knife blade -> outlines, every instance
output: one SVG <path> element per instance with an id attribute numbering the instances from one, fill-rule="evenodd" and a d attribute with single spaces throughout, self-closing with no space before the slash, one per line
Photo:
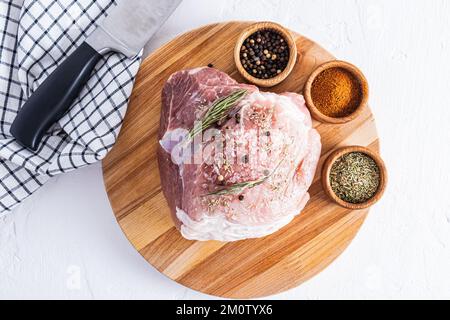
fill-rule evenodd
<path id="1" fill-rule="evenodd" d="M 128 0 L 120 2 L 98 28 L 88 37 L 87 42 L 90 46 L 100 53 L 104 51 L 115 50 L 121 52 L 129 57 L 133 57 L 139 52 L 179 5 L 182 0 Z"/>
<path id="2" fill-rule="evenodd" d="M 19 144 L 33 151 L 38 150 L 41 140 L 50 127 L 65 114 L 88 80 L 96 65 L 105 53 L 112 51 L 119 52 L 131 58 L 139 53 L 145 45 L 159 29 L 183 0 L 121 0 L 118 4 L 88 38 L 64 61 L 56 68 L 29 98 L 19 112 L 11 126 L 10 132 Z"/>

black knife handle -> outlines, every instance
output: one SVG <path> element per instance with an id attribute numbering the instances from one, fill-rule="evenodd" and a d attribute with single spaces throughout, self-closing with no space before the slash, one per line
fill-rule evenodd
<path id="1" fill-rule="evenodd" d="M 70 107 L 88 80 L 94 68 L 102 56 L 88 44 L 85 41 L 81 46 L 76 49 L 38 88 L 31 96 L 20 110 L 13 123 L 10 132 L 19 144 L 36 152 L 44 135 L 52 125 L 62 117 Z"/>

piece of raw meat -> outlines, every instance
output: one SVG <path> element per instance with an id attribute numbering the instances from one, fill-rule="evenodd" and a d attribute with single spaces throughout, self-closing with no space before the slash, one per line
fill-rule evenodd
<path id="1" fill-rule="evenodd" d="M 184 237 L 191 240 L 202 240 L 235 241 L 244 239 L 264 237 L 277 231 L 291 222 L 293 218 L 301 213 L 309 199 L 308 189 L 312 183 L 321 151 L 320 135 L 313 128 L 310 114 L 301 95 L 292 93 L 278 94 L 261 92 L 255 87 L 238 83 L 224 73 L 212 68 L 199 68 L 177 72 L 172 75 L 165 85 L 162 94 L 162 109 L 159 135 L 160 145 L 158 156 L 162 187 L 176 225 Z M 233 109 L 234 113 L 223 123 L 210 130 L 187 146 L 184 139 L 197 120 L 201 119 L 216 100 L 240 89 L 247 89 L 247 94 Z"/>

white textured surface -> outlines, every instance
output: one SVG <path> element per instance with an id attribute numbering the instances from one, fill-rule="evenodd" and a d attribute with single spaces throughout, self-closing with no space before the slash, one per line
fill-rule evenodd
<path id="1" fill-rule="evenodd" d="M 355 240 L 344 254 L 320 275 L 298 288 L 274 297 L 306 299 L 329 298 L 450 298 L 450 169 L 450 110 L 448 95 L 450 88 L 450 2 L 446 0 L 386 0 L 336 1 L 260 0 L 230 1 L 185 0 L 151 44 L 150 51 L 184 31 L 211 22 L 240 19 L 277 21 L 318 41 L 338 57 L 355 63 L 366 73 L 371 85 L 371 104 L 377 120 L 382 143 L 382 152 L 390 171 L 389 189 L 382 202 L 375 207 Z M 104 190 L 99 164 L 53 180 L 12 214 L 0 219 L 0 298 L 209 298 L 166 279 L 145 262 L 126 240 L 115 221 Z"/>

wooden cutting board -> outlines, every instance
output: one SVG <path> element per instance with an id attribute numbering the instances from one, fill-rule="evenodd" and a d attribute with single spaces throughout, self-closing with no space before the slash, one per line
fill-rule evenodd
<path id="1" fill-rule="evenodd" d="M 252 298 L 272 295 L 297 286 L 321 271 L 340 255 L 353 239 L 367 216 L 369 210 L 353 211 L 343 209 L 332 203 L 324 194 L 320 181 L 320 169 L 325 158 L 336 148 L 349 145 L 364 145 L 378 151 L 379 145 L 375 122 L 369 107 L 357 120 L 345 125 L 314 124 L 322 136 L 323 150 L 315 180 L 310 190 L 312 198 L 301 215 L 285 228 L 273 235 L 262 239 L 241 241 L 236 243 L 200 242 L 184 240 L 171 221 L 169 209 L 161 190 L 156 153 L 158 145 L 157 137 L 160 115 L 162 87 L 170 75 L 179 70 L 213 64 L 215 68 L 224 71 L 240 82 L 245 82 L 238 74 L 233 61 L 233 51 L 237 37 L 250 22 L 231 22 L 206 26 L 182 35 L 159 49 L 144 61 L 139 72 L 121 133 L 115 147 L 103 162 L 104 178 L 108 195 L 117 220 L 128 239 L 147 261 L 165 275 L 185 286 L 212 295 L 233 298 Z M 333 59 L 332 55 L 311 40 L 295 34 L 299 55 L 299 61 L 290 77 L 280 85 L 269 90 L 279 93 L 288 91 L 301 93 L 307 78 L 318 65 Z"/>

